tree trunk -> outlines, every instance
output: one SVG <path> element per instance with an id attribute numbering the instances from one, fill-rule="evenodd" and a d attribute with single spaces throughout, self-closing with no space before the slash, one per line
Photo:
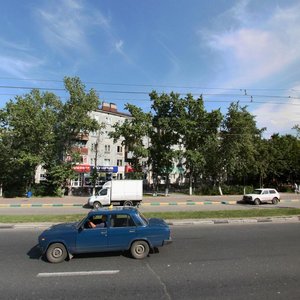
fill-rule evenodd
<path id="1" fill-rule="evenodd" d="M 189 195 L 192 195 L 193 193 L 193 178 L 191 174 L 189 177 Z"/>
<path id="2" fill-rule="evenodd" d="M 166 178 L 165 192 L 165 196 L 168 196 L 169 194 L 169 175 L 167 175 Z"/>

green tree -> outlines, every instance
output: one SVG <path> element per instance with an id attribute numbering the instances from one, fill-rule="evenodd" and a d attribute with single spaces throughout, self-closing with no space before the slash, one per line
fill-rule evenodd
<path id="1" fill-rule="evenodd" d="M 144 113 L 141 108 L 130 104 L 126 104 L 124 109 L 128 110 L 131 116 L 130 118 L 125 120 L 122 124 L 118 123 L 114 125 L 114 131 L 110 133 L 110 137 L 114 139 L 114 143 L 121 139 L 124 146 L 125 146 L 127 153 L 131 153 L 131 158 L 127 160 L 131 162 L 134 172 L 132 176 L 136 178 L 141 177 L 142 172 L 142 168 L 141 161 L 148 158 L 149 153 L 147 144 L 145 143 L 149 136 L 150 132 L 152 116 L 151 113 Z"/>
<path id="2" fill-rule="evenodd" d="M 273 134 L 269 142 L 269 153 L 270 161 L 268 173 L 268 178 L 269 182 L 275 186 L 279 186 L 281 184 L 292 183 L 297 181 L 300 177 L 300 160 L 299 156 L 300 150 L 300 142 L 298 138 L 288 134 L 281 137 L 279 134 Z"/>
<path id="3" fill-rule="evenodd" d="M 262 132 L 266 129 L 258 129 L 256 125 L 255 117 L 248 112 L 246 107 L 242 107 L 237 103 L 231 103 L 228 109 L 228 112 L 224 119 L 221 129 L 221 153 L 223 153 L 224 170 L 226 175 L 231 182 L 241 182 L 245 185 L 245 180 L 249 174 L 258 173 L 258 167 L 256 162 L 256 158 L 258 154 L 257 149 L 258 142 L 260 141 Z"/>
<path id="4" fill-rule="evenodd" d="M 57 115 L 57 123 L 54 125 L 53 130 L 56 138 L 56 142 L 45 162 L 45 166 L 48 172 L 49 176 L 55 184 L 57 190 L 57 194 L 61 195 L 64 188 L 67 184 L 68 179 L 74 175 L 72 167 L 79 159 L 80 155 L 74 148 L 74 142 L 80 135 L 87 134 L 91 131 L 98 131 L 102 126 L 94 119 L 90 117 L 90 112 L 97 110 L 100 104 L 99 98 L 94 89 L 92 89 L 87 92 L 85 90 L 85 86 L 78 77 L 65 77 L 64 80 L 65 88 L 69 95 L 69 99 L 66 101 Z M 71 157 L 71 161 L 66 160 L 67 157 Z"/>
<path id="5" fill-rule="evenodd" d="M 180 103 L 179 94 L 171 93 L 169 95 L 164 93 L 159 96 L 157 92 L 153 91 L 150 94 L 150 98 L 152 102 L 153 117 L 152 120 L 152 130 L 150 133 L 150 137 L 151 143 L 149 153 L 149 162 L 152 169 L 154 181 L 154 185 L 157 186 L 159 177 L 165 178 L 166 186 L 165 194 L 167 195 L 169 191 L 169 176 L 173 169 L 174 162 L 178 157 L 178 149 L 175 148 L 178 145 L 180 137 L 179 133 L 176 129 L 178 128 L 177 124 L 178 120 L 177 119 L 180 107 Z"/>
<path id="6" fill-rule="evenodd" d="M 180 139 L 183 146 L 183 155 L 187 172 L 189 179 L 189 193 L 192 194 L 193 182 L 198 180 L 202 176 L 212 177 L 214 180 L 218 175 L 219 171 L 218 158 L 212 155 L 217 153 L 219 148 L 218 137 L 218 131 L 222 118 L 220 110 L 215 110 L 211 112 L 206 112 L 202 96 L 195 100 L 190 93 L 185 99 L 181 99 L 180 107 L 178 110 L 178 125 L 177 130 L 180 135 Z"/>
<path id="7" fill-rule="evenodd" d="M 92 89 L 88 94 L 84 90 L 84 85 L 80 82 L 79 78 L 72 78 L 66 77 L 64 81 L 66 89 L 70 93 L 70 98 L 64 103 L 56 96 L 52 93 L 42 93 L 38 90 L 34 90 L 30 93 L 23 96 L 16 96 L 15 101 L 10 100 L 0 112 L 0 149 L 1 151 L 0 160 L 3 164 L 0 173 L 0 180 L 2 183 L 4 191 L 13 191 L 18 194 L 22 194 L 31 187 L 34 181 L 35 171 L 38 165 L 43 165 L 46 167 L 48 176 L 50 182 L 56 190 L 60 192 L 66 181 L 73 174 L 72 165 L 78 160 L 78 153 L 72 152 L 72 144 L 75 138 L 80 134 L 95 130 L 99 127 L 98 123 L 89 116 L 89 112 L 97 109 L 99 104 L 99 98 Z M 74 159 L 70 162 L 66 161 L 67 154 Z"/>
<path id="8" fill-rule="evenodd" d="M 10 189 L 13 187 L 21 194 L 33 184 L 36 167 L 43 162 L 55 140 L 55 136 L 53 132 L 53 125 L 57 120 L 56 112 L 61 109 L 62 105 L 58 98 L 53 93 L 41 93 L 37 90 L 33 90 L 32 92 L 23 96 L 17 96 L 15 101 L 10 100 L 2 111 L 1 116 L 1 148 L 6 150 L 1 157 L 6 159 L 4 166 L 6 166 L 2 174 L 2 180 L 4 189 Z"/>

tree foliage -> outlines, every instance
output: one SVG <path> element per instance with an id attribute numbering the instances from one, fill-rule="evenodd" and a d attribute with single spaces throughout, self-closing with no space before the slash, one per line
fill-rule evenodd
<path id="1" fill-rule="evenodd" d="M 244 107 L 237 103 L 231 103 L 226 114 L 222 115 L 220 109 L 207 111 L 202 97 L 195 99 L 190 93 L 183 99 L 178 93 L 161 94 L 154 91 L 150 92 L 151 112 L 146 112 L 134 105 L 128 104 L 124 107 L 131 115 L 122 123 L 116 124 L 110 136 L 114 141 L 121 140 L 129 155 L 127 159 L 132 165 L 138 177 L 144 170 L 142 163 L 147 162 L 147 172 L 151 172 L 155 183 L 164 178 L 166 184 L 166 193 L 168 193 L 169 178 L 175 168 L 185 170 L 185 176 L 189 179 L 190 193 L 193 186 L 205 183 L 212 185 L 227 183 L 278 186 L 300 181 L 300 126 L 295 124 L 296 136 L 273 134 L 270 139 L 263 138 L 264 129 L 257 128 L 255 117 Z M 90 117 L 90 113 L 99 107 L 99 97 L 93 89 L 86 92 L 84 84 L 78 78 L 65 77 L 64 81 L 65 89 L 69 96 L 63 103 L 55 94 L 33 90 L 29 93 L 9 101 L 4 108 L 0 110 L 0 183 L 5 191 L 21 195 L 34 184 L 34 176 L 37 166 L 42 165 L 47 169 L 48 183 L 59 195 L 69 179 L 74 176 L 73 165 L 79 161 L 80 155 L 74 150 L 73 143 L 78 137 L 101 129 L 102 125 Z"/>
<path id="2" fill-rule="evenodd" d="M 72 175 L 72 163 L 65 162 L 65 154 L 68 153 L 73 157 L 73 165 L 76 160 L 76 154 L 71 153 L 72 140 L 79 134 L 93 130 L 98 129 L 98 123 L 89 117 L 89 113 L 97 108 L 99 104 L 99 98 L 93 90 L 85 94 L 84 85 L 80 82 L 79 78 L 72 78 L 66 77 L 64 80 L 66 89 L 70 97 L 64 104 L 55 94 L 47 92 L 42 93 L 38 90 L 34 90 L 23 96 L 17 96 L 14 100 L 10 100 L 0 112 L 0 146 L 1 154 L 0 159 L 2 166 L 0 173 L 0 180 L 3 186 L 4 191 L 11 191 L 18 194 L 22 194 L 32 186 L 36 169 L 38 165 L 43 165 L 47 168 L 49 179 L 56 178 L 52 182 L 54 189 L 61 189 L 65 182 Z"/>
<path id="3" fill-rule="evenodd" d="M 258 169 L 256 163 L 256 158 L 258 154 L 257 149 L 258 142 L 261 138 L 261 135 L 264 129 L 258 129 L 256 125 L 255 117 L 248 112 L 246 107 L 242 107 L 237 103 L 231 103 L 228 109 L 228 112 L 223 121 L 221 129 L 221 147 L 223 156 L 224 170 L 225 174 L 230 178 L 228 179 L 235 178 L 240 180 L 244 179 L 249 172 L 254 173 L 258 173 Z"/>
<path id="4" fill-rule="evenodd" d="M 114 125 L 114 131 L 110 133 L 110 137 L 113 138 L 114 142 L 121 140 L 127 151 L 131 154 L 131 158 L 129 160 L 135 172 L 140 173 L 142 169 L 141 163 L 143 159 L 147 158 L 149 154 L 147 145 L 145 145 L 145 139 L 150 136 L 151 122 L 151 113 L 144 113 L 141 108 L 130 104 L 126 104 L 125 109 L 129 111 L 131 117 L 127 119 L 121 124 L 118 123 Z"/>

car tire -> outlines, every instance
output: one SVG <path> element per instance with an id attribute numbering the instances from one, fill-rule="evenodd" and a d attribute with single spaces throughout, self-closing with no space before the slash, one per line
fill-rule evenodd
<path id="1" fill-rule="evenodd" d="M 95 201 L 93 204 L 93 208 L 96 209 L 100 208 L 101 207 L 102 207 L 101 203 L 99 201 Z"/>
<path id="2" fill-rule="evenodd" d="M 149 246 L 147 242 L 145 241 L 136 241 L 131 245 L 130 252 L 131 250 L 131 255 L 136 259 L 142 259 L 148 256 L 149 252 Z"/>
<path id="3" fill-rule="evenodd" d="M 59 263 L 65 260 L 66 259 L 68 254 L 66 249 L 64 245 L 61 243 L 52 243 L 48 248 L 46 252 L 46 257 L 49 262 L 54 263 Z"/>
<path id="4" fill-rule="evenodd" d="M 130 201 L 124 201 L 123 206 L 133 206 L 133 202 L 129 200 Z"/>
<path id="5" fill-rule="evenodd" d="M 257 197 L 254 201 L 255 206 L 256 205 L 260 205 L 261 202 L 260 201 Z"/>
<path id="6" fill-rule="evenodd" d="M 277 197 L 275 197 L 272 199 L 272 203 L 275 205 L 278 204 L 279 201 Z"/>

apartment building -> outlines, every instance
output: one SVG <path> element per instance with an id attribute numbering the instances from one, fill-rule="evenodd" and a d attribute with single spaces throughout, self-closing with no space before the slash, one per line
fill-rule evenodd
<path id="1" fill-rule="evenodd" d="M 101 109 L 91 112 L 90 116 L 98 122 L 103 128 L 95 132 L 91 132 L 87 135 L 80 136 L 74 145 L 80 153 L 82 159 L 81 163 L 75 166 L 74 169 L 77 173 L 77 178 L 71 181 L 71 185 L 73 192 L 78 188 L 92 188 L 91 173 L 95 167 L 99 175 L 99 179 L 95 186 L 101 186 L 106 181 L 110 179 L 124 179 L 129 166 L 125 161 L 126 154 L 125 152 L 125 148 L 120 141 L 114 142 L 109 136 L 109 132 L 113 131 L 113 126 L 117 123 L 122 123 L 127 119 L 132 117 L 128 114 L 118 112 L 116 104 L 112 103 L 103 103 Z"/>
<path id="2" fill-rule="evenodd" d="M 131 153 L 126 152 L 125 148 L 119 140 L 115 144 L 113 139 L 109 137 L 109 133 L 113 130 L 113 126 L 117 123 L 121 124 L 127 119 L 132 119 L 131 115 L 119 112 L 115 103 L 103 103 L 101 108 L 90 113 L 91 118 L 95 119 L 103 128 L 97 131 L 79 135 L 73 146 L 75 151 L 79 152 L 81 157 L 81 162 L 77 164 L 74 168 L 76 172 L 76 179 L 70 181 L 71 194 L 90 194 L 93 186 L 91 176 L 95 167 L 99 176 L 95 187 L 101 187 L 106 180 L 115 179 L 122 179 L 126 178 L 126 173 L 132 171 L 130 164 Z M 178 169 L 174 162 L 174 168 L 170 175 L 170 179 L 171 183 L 179 182 L 184 182 L 183 171 Z M 146 181 L 150 184 L 153 182 L 151 170 L 147 169 L 146 158 L 142 163 Z M 36 173 L 36 183 L 46 179 L 46 171 L 40 165 Z M 144 142 L 145 147 L 148 147 L 150 142 L 148 137 L 145 137 Z M 160 178 L 160 183 L 164 184 L 164 178 Z"/>

